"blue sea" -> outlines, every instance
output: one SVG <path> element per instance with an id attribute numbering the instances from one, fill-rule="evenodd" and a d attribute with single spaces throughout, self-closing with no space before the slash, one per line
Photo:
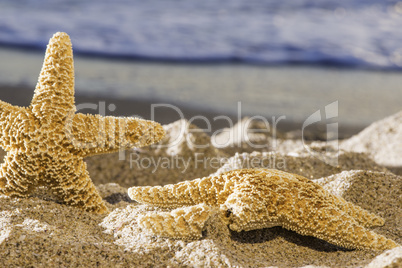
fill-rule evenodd
<path id="1" fill-rule="evenodd" d="M 73 0 L 9 0 L 0 2 L 0 45 L 43 49 L 54 32 L 63 31 L 70 34 L 76 54 L 156 61 L 181 62 L 206 62 L 210 63 L 233 62 L 268 65 L 307 64 L 383 70 L 402 70 L 402 2 L 381 0 L 295 0 L 289 1 L 267 0 L 229 0 L 225 1 L 207 0 L 149 0 L 145 1 L 133 0 L 116 0 L 112 1 L 90 0 L 83 1 Z"/>

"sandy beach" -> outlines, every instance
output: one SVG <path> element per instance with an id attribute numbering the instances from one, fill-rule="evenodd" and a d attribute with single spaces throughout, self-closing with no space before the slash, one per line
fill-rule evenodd
<path id="1" fill-rule="evenodd" d="M 163 185 L 201 177 L 238 168 L 275 168 L 304 176 L 323 186 L 327 190 L 384 218 L 386 225 L 373 229 L 377 233 L 402 244 L 402 206 L 401 202 L 402 176 L 401 169 L 402 113 L 400 112 L 372 125 L 350 139 L 339 141 L 338 165 L 330 165 L 308 152 L 299 138 L 286 138 L 286 133 L 274 140 L 270 132 L 264 134 L 248 132 L 247 140 L 257 144 L 266 144 L 270 146 L 255 150 L 241 135 L 227 142 L 227 147 L 215 148 L 211 136 L 184 120 L 165 125 L 166 137 L 159 143 L 149 147 L 112 154 L 91 157 L 86 159 L 90 176 L 111 212 L 107 215 L 96 215 L 61 204 L 48 194 L 45 187 L 27 199 L 11 198 L 0 195 L 0 262 L 6 267 L 194 267 L 396 267 L 402 265 L 402 247 L 382 252 L 367 250 L 347 250 L 312 237 L 305 236 L 277 227 L 237 233 L 222 223 L 216 214 L 207 222 L 202 239 L 189 241 L 151 236 L 141 230 L 136 220 L 139 216 L 159 209 L 134 202 L 127 196 L 127 188 L 138 185 Z M 328 157 L 336 156 L 335 141 L 328 143 L 316 141 L 309 143 L 309 148 L 316 152 L 323 152 Z M 158 159 L 168 159 L 169 166 L 158 166 Z M 262 125 L 253 122 L 247 127 L 255 129 Z M 207 144 L 207 148 L 196 148 L 191 144 Z M 222 133 L 217 139 L 224 140 L 231 136 Z M 233 129 L 246 126 L 241 121 Z M 218 164 L 209 160 L 219 158 Z M 198 161 L 201 154 L 204 162 Z M 177 159 L 187 159 L 179 163 Z"/>

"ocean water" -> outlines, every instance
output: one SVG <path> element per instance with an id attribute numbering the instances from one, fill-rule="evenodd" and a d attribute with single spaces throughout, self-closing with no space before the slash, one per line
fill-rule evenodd
<path id="1" fill-rule="evenodd" d="M 360 128 L 401 110 L 402 89 L 402 2 L 381 0 L 295 0 L 289 1 L 267 0 L 230 0 L 222 1 L 204 0 L 200 1 L 190 0 L 116 0 L 112 1 L 92 0 L 2 0 L 0 4 L 0 91 L 2 85 L 18 85 L 34 89 L 42 63 L 46 45 L 50 37 L 57 31 L 67 32 L 72 40 L 74 50 L 76 93 L 84 95 L 141 100 L 145 102 L 173 104 L 202 111 L 213 111 L 223 115 L 262 116 L 271 119 L 285 116 L 287 122 L 303 122 L 318 110 L 324 111 L 326 106 L 337 101 L 339 105 L 338 121 L 340 128 L 347 126 Z M 132 107 L 134 115 L 137 107 Z"/>
<path id="2" fill-rule="evenodd" d="M 9 0 L 0 2 L 0 44 L 7 46 L 19 46 L 29 48 L 44 48 L 52 34 L 58 31 L 65 31 L 71 36 L 75 53 L 113 57 L 176 62 L 243 62 L 255 64 L 314 64 L 369 69 L 402 70 L 402 2 L 381 0 L 295 0 L 289 1 L 267 0 L 229 0 L 225 1 L 207 0 L 200 1 L 192 0 L 181 1 L 177 0 L 116 0 L 112 1 L 88 0 L 84 1 L 72 0 Z"/>
<path id="3" fill-rule="evenodd" d="M 171 64 L 110 59 L 74 56 L 76 95 L 85 95 L 107 100 L 111 97 L 118 99 L 142 101 L 146 103 L 174 105 L 184 108 L 195 109 L 203 115 L 201 111 L 212 112 L 222 115 L 231 115 L 238 119 L 247 116 L 264 116 L 272 125 L 274 120 L 285 117 L 282 123 L 290 124 L 303 122 L 318 110 L 325 111 L 327 105 L 338 101 L 338 116 L 335 121 L 339 123 L 339 127 L 350 133 L 348 129 L 359 130 L 373 122 L 400 111 L 402 107 L 402 76 L 401 72 L 392 72 L 357 70 L 352 70 L 345 68 L 327 68 L 307 66 L 288 66 L 276 67 L 241 64 Z M 44 52 L 3 48 L 0 52 L 0 92 L 3 85 L 18 85 L 31 90 L 26 92 L 31 97 L 36 84 L 44 56 Z M 143 113 L 134 105 L 129 107 L 129 116 Z M 16 105 L 28 105 L 13 102 L 12 95 L 8 101 Z M 216 123 L 225 122 L 220 119 Z M 216 121 L 210 121 L 214 125 Z M 322 118 L 326 120 L 323 113 Z"/>

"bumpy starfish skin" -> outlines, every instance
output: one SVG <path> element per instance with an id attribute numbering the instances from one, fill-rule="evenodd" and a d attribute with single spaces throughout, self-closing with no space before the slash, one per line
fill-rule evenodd
<path id="1" fill-rule="evenodd" d="M 331 195 L 320 186 L 301 176 L 277 170 L 261 169 L 241 169 L 217 175 L 171 185 L 151 187 L 133 187 L 129 189 L 129 195 L 132 199 L 142 203 L 164 208 L 175 208 L 185 206 L 190 206 L 190 210 L 196 205 L 201 203 L 213 207 L 219 207 L 222 218 L 229 226 L 231 230 L 237 231 L 258 229 L 279 226 L 296 232 L 303 235 L 313 236 L 345 248 L 384 250 L 399 246 L 395 242 L 364 228 L 384 225 L 383 219 L 337 196 Z M 177 231 L 172 235 L 162 228 L 180 230 L 173 227 L 174 220 L 164 220 L 175 216 L 165 212 L 161 214 L 150 216 L 140 219 L 139 224 L 154 234 L 171 237 L 184 237 L 189 233 L 189 238 L 200 237 L 200 233 Z M 165 223 L 159 228 L 148 228 L 148 226 L 156 226 L 158 221 Z M 182 226 L 192 224 L 188 220 Z"/>
<path id="2" fill-rule="evenodd" d="M 178 208 L 170 212 L 152 213 L 141 216 L 137 219 L 141 228 L 150 232 L 151 233 L 166 237 L 178 238 L 197 239 L 202 237 L 202 230 L 205 223 L 211 215 L 211 211 L 210 207 L 204 204 L 200 204 L 194 206 Z"/>
<path id="3" fill-rule="evenodd" d="M 64 33 L 56 33 L 50 40 L 43 65 L 30 107 L 19 107 L 0 101 L 0 146 L 8 152 L 3 163 L 0 168 L 0 194 L 23 197 L 28 196 L 36 186 L 48 186 L 54 194 L 67 204 L 97 213 L 106 213 L 107 209 L 90 178 L 83 157 L 104 153 L 113 152 L 124 148 L 144 146 L 160 140 L 164 134 L 164 130 L 158 123 L 132 118 L 103 117 L 99 115 L 87 115 L 75 113 L 76 109 L 74 102 L 74 73 L 72 49 L 69 36 Z"/>

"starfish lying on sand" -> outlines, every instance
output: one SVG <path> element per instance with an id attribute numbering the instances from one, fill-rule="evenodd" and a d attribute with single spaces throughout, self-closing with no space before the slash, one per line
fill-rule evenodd
<path id="1" fill-rule="evenodd" d="M 75 113 L 76 109 L 74 102 L 74 73 L 72 49 L 69 36 L 64 33 L 56 33 L 50 40 L 43 65 L 30 107 L 19 107 L 0 101 L 0 146 L 8 152 L 0 169 L 0 194 L 23 197 L 28 196 L 36 186 L 48 186 L 55 195 L 67 204 L 97 213 L 107 212 L 107 208 L 92 182 L 86 169 L 86 164 L 82 159 L 87 156 L 118 151 L 120 148 L 124 148 L 145 146 L 158 141 L 164 136 L 164 130 L 158 123 L 134 118 L 103 117 L 99 115 L 87 115 Z"/>
<path id="2" fill-rule="evenodd" d="M 166 237 L 192 239 L 201 237 L 204 224 L 210 216 L 212 207 L 218 207 L 221 217 L 228 225 L 230 229 L 237 232 L 279 226 L 296 232 L 303 235 L 313 236 L 327 241 L 336 245 L 351 249 L 365 249 L 384 250 L 399 246 L 395 242 L 364 228 L 384 225 L 383 219 L 337 196 L 330 194 L 321 187 L 310 180 L 301 176 L 277 170 L 261 169 L 241 169 L 217 175 L 171 185 L 151 187 L 133 187 L 128 190 L 130 198 L 139 202 L 163 208 L 177 208 L 170 212 L 150 213 L 139 218 L 138 223 L 144 229 L 154 234 Z"/>

